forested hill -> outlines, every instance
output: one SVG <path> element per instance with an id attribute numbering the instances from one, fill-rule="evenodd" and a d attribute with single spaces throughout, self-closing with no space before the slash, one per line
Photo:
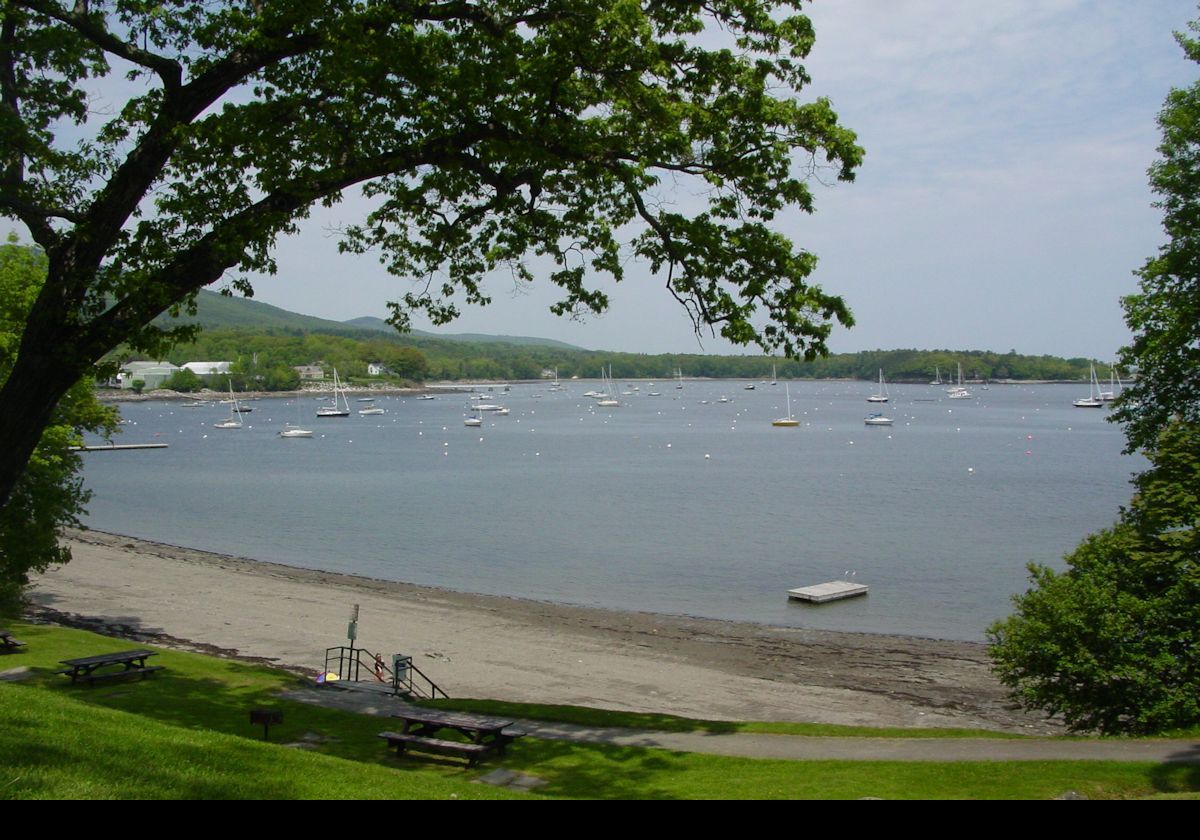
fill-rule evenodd
<path id="1" fill-rule="evenodd" d="M 954 375 L 960 363 L 966 379 L 1087 380 L 1090 360 L 972 350 L 878 350 L 835 355 L 808 363 L 761 356 L 722 356 L 683 354 L 652 355 L 578 349 L 564 343 L 514 337 L 484 336 L 437 337 L 426 334 L 401 335 L 378 328 L 378 318 L 344 323 L 299 315 L 259 302 L 207 293 L 201 295 L 196 321 L 205 326 L 195 342 L 177 347 L 168 357 L 174 364 L 195 360 L 257 360 L 258 368 L 318 364 L 337 367 L 342 376 L 365 377 L 368 362 L 383 362 L 404 379 L 417 380 L 493 379 L 498 380 L 535 379 L 556 368 L 560 377 L 598 377 L 601 367 L 611 365 L 614 378 L 672 378 L 678 370 L 685 377 L 741 378 L 759 380 L 771 377 L 773 364 L 778 378 L 841 378 L 874 380 L 881 368 L 889 381 L 929 382 L 937 369 L 944 380 Z M 1107 362 L 1100 375 L 1108 379 Z"/>

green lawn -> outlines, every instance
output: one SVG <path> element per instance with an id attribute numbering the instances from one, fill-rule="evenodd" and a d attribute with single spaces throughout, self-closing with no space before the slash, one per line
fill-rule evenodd
<path id="1" fill-rule="evenodd" d="M 28 646 L 23 652 L 0 657 L 0 670 L 25 665 L 35 670 L 35 678 L 21 683 L 0 683 L 0 798 L 800 798 L 1048 798 L 1073 789 L 1096 799 L 1200 792 L 1200 768 L 1112 762 L 972 763 L 804 762 L 740 759 L 653 749 L 521 739 L 503 757 L 471 770 L 460 760 L 426 756 L 396 757 L 376 735 L 388 726 L 384 720 L 277 699 L 275 693 L 300 682 L 294 675 L 262 666 L 166 650 L 152 661 L 167 668 L 149 680 L 77 686 L 52 673 L 64 659 L 141 646 L 63 627 L 9 624 Z M 610 717 L 603 711 L 539 707 L 540 714 L 583 722 L 637 722 L 655 728 L 724 731 L 725 725 L 656 716 Z M 498 765 L 546 780 L 533 795 L 478 784 L 474 780 Z M 272 728 L 270 744 L 260 741 L 261 730 L 249 724 L 248 711 L 261 705 L 283 710 L 284 724 Z M 491 703 L 480 710 L 504 714 L 524 712 Z M 282 746 L 290 742 L 305 742 L 311 749 Z M 755 726 L 736 724 L 742 732 Z"/>

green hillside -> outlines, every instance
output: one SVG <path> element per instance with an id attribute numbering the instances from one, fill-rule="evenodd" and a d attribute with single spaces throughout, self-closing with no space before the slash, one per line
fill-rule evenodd
<path id="1" fill-rule="evenodd" d="M 295 313 L 272 305 L 241 297 L 231 297 L 202 289 L 197 298 L 197 312 L 195 316 L 183 315 L 174 319 L 167 315 L 161 316 L 154 322 L 160 326 L 197 323 L 207 330 L 228 329 L 303 332 L 355 337 L 365 340 L 378 337 L 373 333 L 396 335 L 396 330 L 383 319 L 374 317 L 362 317 L 342 322 Z M 445 334 L 414 330 L 409 335 L 419 338 L 477 344 L 495 343 L 522 346 L 542 346 L 568 350 L 583 349 L 563 342 L 535 337 L 475 334 L 471 333 Z"/>

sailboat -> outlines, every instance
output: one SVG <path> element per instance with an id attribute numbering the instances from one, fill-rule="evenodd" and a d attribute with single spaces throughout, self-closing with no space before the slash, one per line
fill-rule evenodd
<path id="1" fill-rule="evenodd" d="M 935 378 L 930 384 L 934 386 L 940 386 L 943 384 L 940 375 L 940 368 L 935 364 Z"/>
<path id="2" fill-rule="evenodd" d="M 285 428 L 279 431 L 278 436 L 282 438 L 310 438 L 314 436 L 312 430 L 308 430 L 300 427 L 299 423 L 300 415 L 300 404 L 299 399 L 296 400 L 297 412 L 297 424 L 285 423 Z"/>
<path id="3" fill-rule="evenodd" d="M 675 386 L 677 390 L 682 390 L 684 386 L 683 385 L 683 379 L 681 369 L 677 367 L 676 373 L 677 385 Z"/>
<path id="4" fill-rule="evenodd" d="M 879 369 L 879 389 L 877 393 L 868 397 L 866 401 L 873 403 L 883 403 L 888 402 L 889 398 L 881 369 Z"/>
<path id="5" fill-rule="evenodd" d="M 238 409 L 236 401 L 233 396 L 232 383 L 230 379 L 229 384 L 230 395 L 231 415 L 229 419 L 213 424 L 214 428 L 223 429 L 241 429 L 243 426 Z"/>
<path id="6" fill-rule="evenodd" d="M 772 380 L 770 384 L 773 386 L 777 385 L 776 368 L 775 364 L 773 364 L 772 369 Z"/>
<path id="7" fill-rule="evenodd" d="M 333 369 L 334 391 L 332 405 L 318 408 L 316 412 L 316 416 L 321 417 L 348 417 L 350 413 L 348 402 L 345 392 L 341 389 L 336 368 Z M 340 395 L 344 408 L 340 407 L 338 401 Z"/>
<path id="8" fill-rule="evenodd" d="M 785 382 L 785 391 L 787 402 L 787 417 L 778 419 L 772 421 L 772 425 L 778 427 L 795 427 L 799 426 L 799 421 L 794 418 L 790 406 L 790 387 Z"/>
<path id="9" fill-rule="evenodd" d="M 1115 368 L 1110 368 L 1110 386 L 1108 391 L 1099 391 L 1099 397 L 1102 401 L 1109 402 L 1115 400 L 1117 393 L 1117 388 L 1122 386 L 1119 377 L 1115 372 Z"/>
<path id="10" fill-rule="evenodd" d="M 1100 389 L 1094 365 L 1090 365 L 1090 376 L 1091 378 L 1089 396 L 1088 398 L 1081 398 L 1073 401 L 1073 407 L 1099 408 L 1104 406 L 1104 400 L 1099 396 Z"/>
<path id="11" fill-rule="evenodd" d="M 620 406 L 620 402 L 616 398 L 614 394 L 614 388 L 611 376 L 611 364 L 607 375 L 602 367 L 602 377 L 605 383 L 605 391 L 602 397 L 597 400 L 597 405 L 603 407 L 615 407 Z"/>
<path id="12" fill-rule="evenodd" d="M 962 374 L 961 363 L 958 363 L 958 384 L 947 389 L 949 398 L 952 399 L 967 399 L 972 398 L 972 394 L 962 385 Z"/>

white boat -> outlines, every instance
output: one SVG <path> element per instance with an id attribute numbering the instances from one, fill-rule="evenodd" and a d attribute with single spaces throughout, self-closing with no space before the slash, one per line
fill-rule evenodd
<path id="1" fill-rule="evenodd" d="M 622 404 L 615 397 L 611 376 L 611 365 L 608 374 L 602 369 L 602 375 L 605 385 L 605 391 L 601 397 L 597 400 L 597 405 L 603 407 L 617 407 Z"/>
<path id="2" fill-rule="evenodd" d="M 748 383 L 748 384 L 744 386 L 744 390 L 756 390 L 756 385 L 753 383 Z"/>
<path id="3" fill-rule="evenodd" d="M 868 397 L 866 401 L 873 403 L 883 403 L 888 402 L 890 396 L 887 390 L 881 368 L 879 370 L 879 389 L 877 393 Z"/>
<path id="4" fill-rule="evenodd" d="M 776 367 L 773 363 L 772 370 L 772 380 L 770 384 L 773 386 L 777 385 Z"/>
<path id="5" fill-rule="evenodd" d="M 485 411 L 499 411 L 503 409 L 503 406 L 499 404 L 489 403 L 477 403 L 471 406 L 472 411 L 480 412 Z"/>
<path id="6" fill-rule="evenodd" d="M 430 400 L 434 400 L 437 398 L 433 395 L 423 394 L 416 397 L 417 400 L 427 401 Z"/>
<path id="7" fill-rule="evenodd" d="M 477 413 L 476 415 L 469 417 L 464 420 L 464 426 L 469 427 L 478 427 L 482 426 L 482 417 Z"/>
<path id="8" fill-rule="evenodd" d="M 297 424 L 286 423 L 284 429 L 279 431 L 278 436 L 282 438 L 310 438 L 314 436 L 312 430 L 305 429 L 300 426 L 300 402 L 298 398 L 296 401 Z"/>
<path id="9" fill-rule="evenodd" d="M 970 391 L 965 388 L 962 383 L 962 374 L 961 363 L 958 363 L 958 384 L 947 389 L 949 399 L 969 399 L 973 396 Z"/>
<path id="10" fill-rule="evenodd" d="M 1123 386 L 1118 376 L 1120 375 L 1115 374 L 1115 368 L 1110 368 L 1110 386 L 1108 391 L 1100 391 L 1099 397 L 1102 401 L 1109 402 L 1115 400 L 1117 395 L 1117 389 Z"/>
<path id="11" fill-rule="evenodd" d="M 676 376 L 677 381 L 676 390 L 683 390 L 683 379 L 681 369 L 677 367 Z"/>
<path id="12" fill-rule="evenodd" d="M 230 393 L 231 415 L 229 419 L 222 421 L 213 424 L 213 427 L 219 429 L 241 429 L 243 426 L 237 407 L 237 403 L 233 398 L 232 383 L 230 379 L 229 385 Z"/>
<path id="13" fill-rule="evenodd" d="M 316 417 L 346 417 L 350 416 L 350 410 L 347 398 L 345 392 L 341 389 L 336 368 L 333 369 L 334 391 L 332 401 L 332 405 L 318 408 L 316 412 Z M 344 407 L 343 409 L 339 404 L 339 396 Z"/>
<path id="14" fill-rule="evenodd" d="M 1104 406 L 1104 400 L 1099 396 L 1100 389 L 1095 370 L 1094 365 L 1090 366 L 1090 388 L 1089 397 L 1075 400 L 1072 403 L 1074 407 L 1096 408 L 1100 408 Z"/>
<path id="15" fill-rule="evenodd" d="M 361 409 L 357 412 L 360 416 L 375 415 L 381 415 L 385 413 L 384 409 L 376 406 L 372 406 L 367 408 Z"/>
<path id="16" fill-rule="evenodd" d="M 494 412 L 498 416 L 507 416 L 512 412 L 507 407 L 503 407 Z"/>
<path id="17" fill-rule="evenodd" d="M 934 386 L 940 386 L 943 384 L 940 375 L 940 368 L 935 364 L 935 378 L 930 384 Z"/>
<path id="18" fill-rule="evenodd" d="M 787 402 L 787 417 L 772 421 L 772 425 L 778 427 L 798 427 L 800 422 L 793 417 L 790 406 L 790 388 L 785 382 L 785 391 Z"/>
<path id="19" fill-rule="evenodd" d="M 893 418 L 889 418 L 880 413 L 873 413 L 864 418 L 865 425 L 872 426 L 892 426 L 894 422 Z"/>

